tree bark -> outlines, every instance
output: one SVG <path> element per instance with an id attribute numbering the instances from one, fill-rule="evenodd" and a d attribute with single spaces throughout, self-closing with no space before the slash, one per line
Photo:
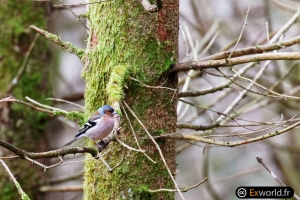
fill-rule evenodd
<path id="1" fill-rule="evenodd" d="M 178 12 L 179 7 L 178 0 L 171 0 L 157 1 L 159 11 L 150 13 L 143 8 L 139 1 L 125 0 L 103 2 L 90 5 L 87 12 L 90 25 L 87 49 L 83 59 L 84 67 L 82 74 L 86 81 L 86 117 L 103 104 L 112 104 L 119 102 L 125 101 L 136 114 L 153 136 L 165 133 L 176 132 L 176 107 L 177 95 L 173 90 L 148 88 L 133 80 L 129 76 L 133 77 L 148 85 L 169 87 L 173 89 L 177 89 L 177 74 L 167 74 L 171 62 L 176 64 L 178 56 L 177 52 L 178 30 Z M 175 188 L 159 154 L 158 150 L 142 128 L 130 113 L 125 109 L 130 118 L 130 123 L 126 120 L 126 116 L 123 109 L 122 114 L 121 132 L 126 136 L 119 138 L 132 147 L 138 148 L 135 141 L 129 124 L 131 123 L 138 138 L 141 147 L 157 164 L 152 163 L 144 154 L 129 150 L 113 142 L 109 145 L 107 149 L 115 148 L 103 157 L 113 167 L 123 160 L 122 164 L 112 172 L 109 172 L 99 160 L 88 158 L 85 164 L 84 199 L 174 199 L 174 193 L 149 193 L 148 189 Z M 169 168 L 174 174 L 175 168 L 175 144 L 173 140 L 161 139 L 157 141 L 163 153 Z"/>

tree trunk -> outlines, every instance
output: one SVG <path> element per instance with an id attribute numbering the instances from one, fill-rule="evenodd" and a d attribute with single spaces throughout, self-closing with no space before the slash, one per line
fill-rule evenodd
<path id="1" fill-rule="evenodd" d="M 17 1 L 3 0 L 0 5 L 0 99 L 10 96 L 23 100 L 27 96 L 41 102 L 50 95 L 50 84 L 48 82 L 49 59 L 47 45 L 44 40 L 38 40 L 35 45 L 31 53 L 30 58 L 27 64 L 23 65 L 28 49 L 35 37 L 36 33 L 28 28 L 32 24 L 42 27 L 46 27 L 46 7 L 48 4 L 39 2 Z M 43 130 L 46 124 L 47 116 L 42 113 L 20 104 L 0 103 L 0 139 L 26 150 L 36 152 L 45 150 L 46 146 L 43 139 Z M 37 173 L 41 168 L 29 162 L 18 159 L 12 160 L 5 160 L 12 172 L 19 182 L 24 191 L 31 197 L 38 198 L 33 194 L 37 192 L 35 186 L 39 184 L 39 180 L 40 173 Z M 19 195 L 16 188 L 4 168 L 0 165 L 0 175 L 1 179 L 0 184 L 0 199 L 4 200 L 15 199 L 19 199 Z M 11 84 L 16 75 L 21 72 L 21 67 L 24 71 L 16 81 L 16 85 L 11 88 Z M 0 155 L 5 156 L 11 155 L 11 153 L 1 148 Z"/>
<path id="2" fill-rule="evenodd" d="M 139 1 L 125 0 L 118 0 L 89 5 L 87 17 L 90 23 L 87 51 L 83 61 L 85 65 L 82 74 L 86 81 L 86 111 L 87 116 L 104 104 L 111 104 L 119 102 L 125 101 L 147 128 L 153 136 L 176 131 L 176 105 L 177 97 L 173 90 L 149 88 L 130 78 L 131 76 L 148 85 L 155 86 L 162 86 L 177 89 L 177 74 L 168 74 L 169 64 L 177 62 L 178 18 L 179 0 L 169 0 L 159 1 L 159 11 L 150 13 L 143 8 Z M 125 109 L 133 126 L 141 147 L 156 163 L 151 162 L 144 154 L 128 150 L 114 142 L 109 145 L 107 149 L 115 148 L 103 157 L 111 167 L 117 165 L 124 158 L 123 163 L 112 172 L 108 171 L 101 161 L 94 159 L 88 159 L 85 164 L 84 199 L 174 199 L 174 193 L 149 193 L 148 189 L 174 188 L 174 185 L 159 155 L 158 150 L 134 117 Z M 171 140 L 161 139 L 157 141 L 163 153 L 169 168 L 174 174 L 175 168 L 175 143 Z M 138 148 L 123 109 L 121 119 L 122 132 L 125 136 L 120 138 L 131 147 Z"/>

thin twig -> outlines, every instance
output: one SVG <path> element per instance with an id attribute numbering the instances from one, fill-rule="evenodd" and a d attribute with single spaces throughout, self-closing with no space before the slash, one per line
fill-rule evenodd
<path id="1" fill-rule="evenodd" d="M 30 199 L 27 194 L 23 191 L 20 185 L 17 181 L 14 176 L 11 172 L 7 165 L 6 164 L 1 158 L 0 160 L 1 164 L 2 164 L 8 173 L 15 185 L 20 195 L 22 200 L 30 200 Z"/>
<path id="2" fill-rule="evenodd" d="M 235 73 L 232 78 L 231 76 L 228 81 L 225 81 L 225 82 L 213 87 L 201 90 L 202 91 L 197 91 L 193 90 L 184 92 L 180 92 L 178 95 L 178 97 L 192 97 L 196 96 L 205 95 L 207 94 L 216 92 L 224 89 L 225 88 L 229 88 L 229 87 L 238 77 L 237 73 L 236 75 Z M 238 71 L 238 74 L 241 75 L 245 74 L 247 71 L 255 66 L 255 64 L 251 63 L 242 68 Z M 215 104 L 215 102 L 211 102 L 214 104 Z M 211 106 L 206 106 L 209 107 Z"/>
<path id="3" fill-rule="evenodd" d="M 99 3 L 111 1 L 112 0 L 103 0 L 99 1 L 86 3 L 72 4 L 63 4 L 53 5 L 53 7 L 62 8 L 67 7 L 71 8 L 73 7 L 84 6 L 86 5 Z"/>
<path id="4" fill-rule="evenodd" d="M 270 43 L 269 30 L 269 26 L 268 21 L 266 21 L 266 25 L 267 39 L 268 43 Z"/>
<path id="5" fill-rule="evenodd" d="M 110 173 L 112 170 L 112 169 L 102 156 L 100 154 L 99 158 L 105 166 Z"/>
<path id="6" fill-rule="evenodd" d="M 124 150 L 123 158 L 122 159 L 116 166 L 111 169 L 111 172 L 117 168 L 117 167 L 121 166 L 121 165 L 124 161 L 125 159 L 126 151 Z"/>
<path id="7" fill-rule="evenodd" d="M 122 105 L 122 110 L 124 111 L 125 115 L 130 127 L 136 143 L 139 149 L 142 150 L 139 144 L 136 134 L 132 125 L 130 121 L 126 111 Z M 156 164 L 157 163 L 144 152 L 144 154 L 152 163 Z"/>
<path id="8" fill-rule="evenodd" d="M 251 55 L 244 56 L 240 57 L 232 58 L 217 60 L 197 61 L 191 62 L 179 63 L 170 68 L 170 72 L 176 72 L 192 70 L 198 70 L 212 68 L 226 67 L 231 66 L 253 62 L 267 61 L 274 60 L 300 60 L 300 52 L 282 52 L 280 53 L 270 53 Z"/>
<path id="9" fill-rule="evenodd" d="M 297 22 L 298 19 L 300 15 L 300 9 L 298 9 L 298 10 L 288 22 L 274 35 L 270 41 L 270 43 L 272 43 L 278 40 L 292 25 Z"/>
<path id="10" fill-rule="evenodd" d="M 19 158 L 19 156 L 8 156 L 4 157 L 0 157 L 0 159 L 5 160 L 6 159 L 10 159 Z"/>
<path id="11" fill-rule="evenodd" d="M 27 102 L 21 101 L 23 100 L 14 99 L 10 97 L 6 97 L 8 98 L 1 99 L 0 102 L 0 103 L 5 102 L 14 102 L 23 104 L 34 109 L 48 114 L 53 115 L 53 112 L 48 110 L 43 109 L 35 106 Z"/>
<path id="12" fill-rule="evenodd" d="M 200 182 L 191 187 L 182 189 L 179 191 L 183 192 L 187 192 L 187 191 L 195 188 L 199 186 L 204 183 L 204 182 L 208 180 L 208 177 L 205 178 Z M 162 188 L 164 189 L 151 190 L 147 190 L 152 193 L 163 192 L 177 192 L 177 190 L 175 189 L 166 189 Z"/>
<path id="13" fill-rule="evenodd" d="M 21 77 L 24 73 L 28 65 L 29 59 L 32 51 L 40 35 L 37 32 L 27 51 L 25 55 L 25 58 L 17 74 L 13 79 L 11 83 L 8 87 L 6 93 L 10 93 L 15 85 L 16 85 Z"/>
<path id="14" fill-rule="evenodd" d="M 219 32 L 217 31 L 209 42 L 207 46 L 205 48 L 201 53 L 199 56 L 199 57 L 203 57 L 201 56 L 204 55 L 209 49 L 213 44 L 219 34 Z"/>
<path id="15" fill-rule="evenodd" d="M 263 85 L 259 84 L 256 82 L 248 78 L 244 77 L 240 75 L 233 69 L 231 69 L 234 73 L 238 75 L 238 77 L 244 80 L 246 80 L 263 89 L 264 90 L 265 90 L 275 95 L 272 97 L 278 97 L 286 99 L 299 100 L 300 100 L 300 97 L 291 96 L 277 93 L 278 92 L 272 91 L 272 90 L 265 87 Z M 268 96 L 270 96 L 269 94 Z"/>
<path id="16" fill-rule="evenodd" d="M 129 146 L 117 138 L 116 139 L 116 140 L 119 144 L 128 149 L 134 151 L 143 153 L 146 151 L 141 149 L 136 149 L 132 147 Z"/>
<path id="17" fill-rule="evenodd" d="M 262 158 L 258 157 L 256 157 L 256 158 L 258 162 L 259 163 L 267 170 L 280 185 L 285 186 L 286 186 L 271 170 L 265 165 Z M 300 200 L 300 198 L 297 194 L 293 193 L 295 194 L 293 195 L 296 200 Z"/>
<path id="18" fill-rule="evenodd" d="M 181 25 L 180 23 L 179 28 L 180 29 L 182 33 L 183 39 L 186 45 L 186 54 L 187 58 L 189 58 L 192 62 L 192 59 L 189 54 L 189 44 L 187 40 L 186 35 L 182 26 Z"/>
<path id="19" fill-rule="evenodd" d="M 260 96 L 260 97 L 257 98 L 253 100 L 247 104 L 240 108 L 236 111 L 236 115 L 239 114 L 243 113 L 242 112 L 246 113 L 259 108 L 263 105 L 267 104 L 270 100 L 268 99 L 266 99 Z M 281 83 L 288 77 L 296 66 L 298 66 L 297 62 L 296 62 L 294 63 L 293 63 L 289 70 L 274 83 L 269 89 L 273 90 L 280 85 L 279 84 Z M 290 91 L 287 93 L 285 94 L 289 94 L 292 95 L 298 91 L 296 90 L 292 91 L 294 92 Z M 296 87 L 295 89 L 297 89 Z"/>
<path id="20" fill-rule="evenodd" d="M 59 162 L 50 166 L 47 166 L 40 163 L 36 161 L 25 156 L 25 159 L 31 161 L 31 162 L 36 164 L 44 168 L 44 172 L 45 171 L 48 169 L 56 167 L 60 165 L 64 162 L 62 158 L 59 156 L 57 157 L 61 160 Z"/>
<path id="21" fill-rule="evenodd" d="M 196 39 L 195 43 L 197 44 L 195 45 L 193 40 L 192 39 L 191 34 L 188 27 L 184 24 L 186 26 L 184 26 L 186 34 L 186 38 L 188 43 L 191 48 L 193 54 L 193 58 L 189 60 L 193 61 L 197 61 L 200 56 L 199 57 L 198 52 L 213 36 L 214 34 L 215 36 L 219 25 L 219 21 L 217 20 L 216 19 L 210 28 L 206 33 L 204 37 L 203 37 L 199 43 L 197 39 Z M 188 73 L 181 91 L 184 92 L 188 89 L 189 86 L 191 81 L 191 76 L 192 78 L 195 73 L 199 73 L 192 70 L 191 69 Z M 178 121 L 182 119 L 190 107 L 187 104 L 182 110 L 182 108 L 184 104 L 181 102 L 179 102 L 177 108 L 177 113 L 181 113 L 180 114 L 178 117 Z"/>
<path id="22" fill-rule="evenodd" d="M 63 99 L 53 98 L 47 98 L 44 100 L 50 100 L 54 101 L 67 103 L 81 108 L 84 110 L 85 110 L 85 107 L 79 104 L 69 101 Z"/>
<path id="23" fill-rule="evenodd" d="M 247 20 L 249 12 L 250 12 L 251 4 L 250 4 L 247 11 L 243 27 L 241 31 L 238 39 L 235 45 L 233 50 L 229 56 L 227 57 L 230 58 L 231 58 L 232 54 L 235 50 L 237 46 L 240 41 L 245 28 L 247 24 Z"/>
<path id="24" fill-rule="evenodd" d="M 65 113 L 69 113 L 65 110 L 64 110 L 57 108 L 42 104 L 32 99 L 27 96 L 25 98 L 29 101 L 41 107 L 44 107 L 50 109 L 54 111 L 59 111 Z"/>
<path id="25" fill-rule="evenodd" d="M 59 156 L 63 157 L 64 156 L 69 154 L 84 153 L 89 153 L 94 157 L 96 157 L 98 152 L 99 152 L 96 148 L 90 147 L 66 147 L 59 149 L 49 151 L 45 152 L 34 153 L 32 152 L 28 152 L 24 150 L 14 146 L 13 145 L 1 140 L 0 141 L 0 146 L 1 146 L 7 149 L 16 155 L 18 155 L 20 158 L 25 159 L 25 157 L 32 159 L 47 158 L 55 158 Z M 108 139 L 111 141 L 112 139 L 113 138 Z"/>
<path id="26" fill-rule="evenodd" d="M 228 106 L 224 112 L 224 114 L 228 114 L 229 115 L 233 110 L 240 102 L 246 95 L 253 86 L 255 84 L 251 83 L 250 83 L 243 91 L 239 93 L 239 94 L 229 106 Z M 255 82 L 260 78 L 267 68 L 271 62 L 269 59 L 258 72 L 255 76 L 253 80 Z M 225 120 L 223 116 L 220 116 L 216 121 L 216 123 L 221 124 L 227 123 L 226 122 L 226 118 Z M 263 54 L 261 55 L 266 55 L 264 54 Z"/>
<path id="27" fill-rule="evenodd" d="M 166 87 L 160 86 L 164 84 L 164 83 L 159 86 L 150 86 L 145 84 L 141 81 L 130 76 L 129 77 L 129 78 L 135 81 L 140 83 L 145 87 L 153 89 L 164 89 L 171 90 L 176 92 L 178 89 L 177 89 Z"/>
<path id="28" fill-rule="evenodd" d="M 249 139 L 244 140 L 235 142 L 227 141 L 220 141 L 212 139 L 207 139 L 202 137 L 190 135 L 175 134 L 169 135 L 164 135 L 160 136 L 163 137 L 173 139 L 181 139 L 192 140 L 204 143 L 213 144 L 220 146 L 232 147 L 239 146 L 251 143 L 262 140 L 279 135 L 280 135 L 297 127 L 300 125 L 300 121 L 296 123 L 295 123 L 292 125 L 278 131 L 278 130 L 265 134 L 261 136 L 256 137 Z M 196 125 L 186 124 L 180 124 L 180 127 L 178 124 L 177 126 L 181 128 L 185 128 L 194 129 L 196 130 L 200 127 Z"/>
<path id="29" fill-rule="evenodd" d="M 229 115 L 225 115 L 225 114 L 218 111 L 213 110 L 205 107 L 193 104 L 193 103 L 182 100 L 179 101 L 181 101 L 197 108 L 201 108 L 212 112 L 218 114 L 218 115 L 227 117 L 237 124 L 238 125 L 217 125 L 216 123 L 209 125 L 207 125 L 207 128 L 212 128 L 212 126 L 221 127 L 237 127 L 235 126 L 241 127 L 245 127 L 243 128 L 248 129 L 247 126 L 254 126 L 271 125 L 275 125 L 275 126 L 267 128 L 266 129 L 253 131 L 249 133 L 237 134 L 233 134 L 229 136 L 227 135 L 229 137 L 236 136 L 240 136 L 255 133 L 268 130 L 277 127 L 289 127 L 285 125 L 285 126 L 282 124 L 288 123 L 294 121 L 299 121 L 299 119 L 294 119 L 299 113 L 299 112 L 289 119 L 285 121 L 275 122 L 263 122 L 259 121 L 247 120 L 242 118 L 234 117 Z M 236 121 L 243 121 L 252 122 L 256 124 L 241 124 Z M 205 130 L 205 125 L 202 125 L 202 129 L 200 130 Z M 220 135 L 216 135 L 216 137 L 223 137 Z M 176 134 L 180 132 L 175 132 L 177 133 L 170 133 L 172 134 Z M 212 137 L 212 135 L 210 135 L 206 137 Z M 187 134 L 190 135 L 196 135 L 194 134 Z"/>
<path id="30" fill-rule="evenodd" d="M 187 53 L 189 56 L 188 52 L 189 48 L 188 50 L 189 45 L 191 47 L 191 51 L 193 56 L 188 58 L 192 61 L 198 60 L 197 54 L 197 50 L 201 48 L 198 42 L 197 41 L 199 40 L 196 40 L 196 46 L 191 36 L 190 31 L 188 26 L 184 23 L 183 26 L 184 30 L 182 29 L 183 32 L 185 36 L 187 48 Z M 177 113 L 180 113 L 179 117 L 178 115 L 178 120 L 179 120 L 184 116 L 187 111 L 189 107 L 188 105 L 185 105 L 182 112 L 182 107 L 184 104 L 183 105 L 180 101 L 177 106 Z M 191 77 L 194 73 L 194 70 L 190 70 L 188 73 L 183 86 L 181 90 L 184 91 L 186 91 L 187 90 L 189 86 L 191 81 Z M 204 39 L 205 38 L 201 39 L 204 40 Z"/>
<path id="31" fill-rule="evenodd" d="M 281 49 L 298 44 L 300 43 L 300 36 L 297 36 L 297 37 L 287 40 L 269 44 L 263 45 L 255 45 L 255 46 L 238 49 L 237 48 L 234 52 L 232 51 L 223 51 L 210 56 L 205 57 L 201 59 L 199 59 L 199 61 L 216 60 L 224 59 L 228 57 L 231 53 L 233 55 L 230 57 L 238 57 L 251 54 L 255 54 L 260 53 L 272 51 Z"/>
<path id="32" fill-rule="evenodd" d="M 77 185 L 79 186 L 41 186 L 39 189 L 40 192 L 67 192 L 78 191 L 82 191 L 83 189 L 82 185 Z"/>
<path id="33" fill-rule="evenodd" d="M 150 86 L 145 84 L 139 80 L 134 78 L 130 76 L 129 77 L 129 78 L 137 82 L 141 83 L 144 87 L 148 88 L 157 89 L 166 89 L 174 91 L 172 96 L 171 101 L 173 101 L 175 95 L 178 90 L 179 89 L 177 89 L 166 87 L 160 86 L 163 85 L 167 80 L 167 79 L 159 86 Z"/>
<path id="34" fill-rule="evenodd" d="M 123 102 L 124 104 L 130 112 L 142 127 L 147 134 L 150 139 L 151 139 L 153 143 L 156 147 L 165 166 L 168 172 L 170 177 L 174 184 L 176 189 L 183 200 L 184 200 L 184 198 L 174 178 L 168 166 L 161 150 L 159 146 L 156 142 L 155 140 L 144 125 L 140 120 L 130 108 L 124 100 Z"/>
<path id="35" fill-rule="evenodd" d="M 69 6 L 65 6 L 65 8 L 66 8 L 75 16 L 77 20 L 81 22 L 84 27 L 88 30 L 90 29 L 86 26 L 88 25 L 85 25 L 78 15 L 75 14 Z M 63 1 L 62 0 L 58 0 L 62 3 L 63 5 Z"/>

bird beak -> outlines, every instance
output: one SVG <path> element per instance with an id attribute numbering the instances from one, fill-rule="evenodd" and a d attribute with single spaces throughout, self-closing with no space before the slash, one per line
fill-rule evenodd
<path id="1" fill-rule="evenodd" d="M 112 114 L 118 114 L 115 110 Z"/>

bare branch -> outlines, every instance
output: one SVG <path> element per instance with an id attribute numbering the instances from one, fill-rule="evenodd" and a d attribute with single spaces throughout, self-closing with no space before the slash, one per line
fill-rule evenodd
<path id="1" fill-rule="evenodd" d="M 112 172 L 112 169 L 102 156 L 99 156 L 99 158 L 101 161 L 105 166 L 109 172 Z"/>
<path id="2" fill-rule="evenodd" d="M 183 135 L 178 133 L 176 134 L 163 135 L 160 137 L 163 137 L 173 139 L 181 139 L 192 140 L 204 143 L 213 144 L 220 146 L 232 147 L 239 146 L 251 143 L 262 140 L 279 135 L 288 131 L 300 125 L 300 121 L 296 123 L 295 123 L 292 125 L 287 127 L 287 128 L 277 131 L 276 131 L 260 136 L 249 139 L 244 140 L 235 142 L 227 141 L 220 141 L 212 139 L 207 139 L 202 137 L 190 135 Z M 197 130 L 198 130 L 203 127 L 200 126 L 188 124 L 180 124 L 180 128 L 187 128 Z"/>
<path id="3" fill-rule="evenodd" d="M 232 53 L 231 59 L 233 57 L 237 57 L 252 54 L 262 53 L 270 51 L 277 50 L 298 44 L 300 43 L 300 36 L 297 37 L 293 38 L 288 40 L 275 43 L 271 44 L 264 45 L 260 45 L 249 47 L 238 49 L 237 49 L 233 52 L 234 51 L 229 51 L 221 52 L 201 59 L 198 61 L 217 60 L 224 59 L 226 58 Z"/>
<path id="4" fill-rule="evenodd" d="M 58 111 L 62 112 L 66 114 L 69 113 L 65 110 L 64 110 L 57 108 L 42 104 L 32 99 L 27 96 L 25 98 L 29 101 L 41 107 L 44 107 L 54 111 Z"/>
<path id="5" fill-rule="evenodd" d="M 83 109 L 84 111 L 85 109 L 85 107 L 79 104 L 69 101 L 63 99 L 53 98 L 48 98 L 44 100 L 50 100 L 54 101 L 67 103 L 78 107 Z"/>
<path id="6" fill-rule="evenodd" d="M 62 157 L 69 154 L 84 153 L 89 153 L 94 157 L 96 157 L 99 150 L 93 147 L 67 147 L 55 150 L 53 150 L 45 152 L 34 153 L 32 152 L 28 152 L 12 145 L 4 141 L 0 140 L 0 146 L 1 146 L 9 150 L 23 159 L 26 159 L 26 157 L 31 159 L 48 158 L 53 158 L 61 156 Z"/>
<path id="7" fill-rule="evenodd" d="M 267 92 L 274 94 L 272 95 L 267 95 L 267 96 L 273 97 L 277 97 L 285 99 L 287 99 L 300 100 L 300 97 L 291 96 L 283 94 L 280 94 L 267 88 L 260 84 L 259 84 L 256 82 L 248 78 L 242 76 L 237 73 L 239 72 L 236 72 L 233 68 L 232 70 L 234 72 L 238 75 L 238 77 L 244 80 L 246 80 L 257 86 L 261 88 Z M 265 92 L 264 94 L 260 94 L 262 95 L 266 95 L 267 94 Z"/>
<path id="8" fill-rule="evenodd" d="M 82 191 L 82 185 L 77 185 L 79 186 L 41 186 L 39 189 L 40 192 L 63 192 L 78 191 Z"/>
<path id="9" fill-rule="evenodd" d="M 257 109 L 262 106 L 268 104 L 270 101 L 270 99 L 262 98 L 264 97 L 260 96 L 259 97 L 253 100 L 247 104 L 238 109 L 235 113 L 235 115 L 238 115 L 242 113 L 242 112 L 246 113 L 252 110 Z M 279 84 L 283 82 L 291 73 L 293 69 L 297 66 L 297 62 L 296 62 L 292 64 L 292 65 L 287 72 L 283 75 L 268 89 L 272 90 L 276 89 L 275 88 L 279 86 Z M 295 88 L 295 90 L 287 92 L 286 94 L 293 95 L 296 91 L 297 93 L 297 88 Z"/>
<path id="10" fill-rule="evenodd" d="M 241 39 L 242 35 L 247 24 L 247 20 L 249 12 L 250 12 L 251 4 L 250 4 L 248 8 L 244 22 L 244 24 L 239 36 L 239 37 L 235 45 L 233 50 L 228 57 L 228 58 L 232 58 L 231 57 L 235 50 L 238 44 Z"/>
<path id="11" fill-rule="evenodd" d="M 187 96 L 193 97 L 207 94 L 216 92 L 224 89 L 225 88 L 229 88 L 229 87 L 233 82 L 234 81 L 238 78 L 238 74 L 241 75 L 245 74 L 247 71 L 255 66 L 254 64 L 248 64 L 239 70 L 238 73 L 233 75 L 233 77 L 230 77 L 229 80 L 216 86 L 210 88 L 204 89 L 200 91 L 193 90 L 184 92 L 180 92 L 178 95 L 178 97 L 189 97 Z"/>
<path id="12" fill-rule="evenodd" d="M 40 108 L 33 105 L 27 102 L 25 102 L 21 100 L 14 99 L 10 97 L 6 97 L 8 98 L 1 99 L 0 102 L 0 103 L 5 102 L 14 102 L 23 104 L 32 108 L 39 111 L 52 115 L 53 115 L 55 114 L 51 111 Z"/>
<path id="13" fill-rule="evenodd" d="M 116 137 L 116 141 L 122 146 L 130 150 L 143 153 L 146 151 L 141 149 L 136 149 L 132 147 L 129 146 L 117 138 Z"/>
<path id="14" fill-rule="evenodd" d="M 99 1 L 86 3 L 72 4 L 63 4 L 53 5 L 53 7 L 60 8 L 68 7 L 71 8 L 75 7 L 88 5 L 91 4 L 95 4 L 105 2 L 112 1 L 110 0 L 103 0 Z"/>
<path id="15" fill-rule="evenodd" d="M 57 157 L 61 160 L 59 162 L 53 165 L 49 166 L 47 166 L 38 162 L 35 160 L 31 159 L 27 157 L 25 157 L 25 159 L 31 161 L 31 162 L 36 164 L 44 168 L 44 172 L 45 171 L 48 169 L 53 168 L 62 164 L 63 163 L 63 159 L 59 156 Z"/>
<path id="16" fill-rule="evenodd" d="M 204 183 L 204 182 L 208 180 L 208 177 L 207 177 L 202 180 L 202 181 L 191 187 L 182 189 L 179 191 L 183 192 L 187 192 L 187 191 L 195 188 L 199 186 Z M 147 190 L 152 193 L 163 192 L 177 192 L 177 190 L 175 189 L 159 189 L 155 190 Z"/>
<path id="17" fill-rule="evenodd" d="M 269 53 L 252 55 L 233 58 L 224 59 L 218 60 L 196 61 L 193 62 L 179 63 L 173 66 L 170 70 L 170 72 L 177 72 L 190 70 L 195 69 L 193 70 L 198 70 L 210 68 L 226 67 L 231 66 L 248 63 L 251 62 L 257 62 L 271 60 L 300 60 L 300 52 L 283 52 L 279 53 Z"/>

